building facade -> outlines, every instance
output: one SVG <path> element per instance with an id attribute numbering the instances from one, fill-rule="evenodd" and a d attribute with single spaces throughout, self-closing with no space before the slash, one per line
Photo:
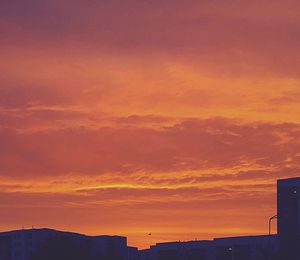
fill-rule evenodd
<path id="1" fill-rule="evenodd" d="M 158 243 L 146 250 L 142 250 L 140 256 L 140 260 L 271 260 L 275 259 L 278 248 L 277 235 L 266 235 L 264 236 L 251 236 L 237 237 L 219 238 L 209 241 L 196 241 L 178 242 Z"/>
<path id="2" fill-rule="evenodd" d="M 215 260 L 265 260 L 274 259 L 278 250 L 278 241 L 276 235 L 264 235 L 262 236 L 247 236 L 227 238 L 220 238 L 214 239 Z"/>
<path id="3" fill-rule="evenodd" d="M 300 178 L 292 178 L 286 179 L 278 180 L 277 185 L 277 201 L 278 235 L 280 247 L 281 257 L 282 258 L 286 257 L 286 259 L 293 260 L 298 260 L 300 255 L 300 190 Z"/>
<path id="4" fill-rule="evenodd" d="M 126 237 L 118 236 L 88 236 L 76 233 L 65 232 L 49 229 L 29 229 L 27 230 L 19 230 L 0 233 L 0 260 L 44 260 L 53 258 L 58 260 L 61 259 L 65 260 L 70 258 L 74 259 L 95 260 L 128 260 L 127 250 L 128 250 Z"/>

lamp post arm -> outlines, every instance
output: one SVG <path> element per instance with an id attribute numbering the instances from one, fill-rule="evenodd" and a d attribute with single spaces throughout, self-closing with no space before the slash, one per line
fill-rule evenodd
<path id="1" fill-rule="evenodd" d="M 276 215 L 272 216 L 269 220 L 269 235 L 271 235 L 271 228 L 272 220 L 279 218 L 278 217 L 278 215 Z"/>

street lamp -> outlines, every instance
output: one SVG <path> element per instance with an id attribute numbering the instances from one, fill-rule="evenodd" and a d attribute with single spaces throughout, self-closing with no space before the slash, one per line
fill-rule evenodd
<path id="1" fill-rule="evenodd" d="M 274 220 L 278 218 L 278 215 L 275 215 L 269 218 L 269 238 L 268 245 L 267 258 L 270 259 L 271 259 L 272 253 L 271 247 L 272 249 L 271 240 L 271 228 L 272 220 Z"/>
<path id="2" fill-rule="evenodd" d="M 269 220 L 269 235 L 271 235 L 271 228 L 272 220 L 279 218 L 278 217 L 278 215 L 276 215 L 272 216 Z"/>

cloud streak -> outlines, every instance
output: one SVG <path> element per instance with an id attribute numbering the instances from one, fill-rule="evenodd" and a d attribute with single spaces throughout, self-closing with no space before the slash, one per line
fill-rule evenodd
<path id="1" fill-rule="evenodd" d="M 164 126 L 159 129 L 148 127 L 144 127 L 116 125 L 112 127 L 105 127 L 97 129 L 91 129 L 82 127 L 24 133 L 2 129 L 0 135 L 2 145 L 1 154 L 2 175 L 50 175 L 56 174 L 61 175 L 71 174 L 88 175 L 102 174 L 114 172 L 128 174 L 136 172 L 163 172 L 192 171 L 220 167 L 226 168 L 247 165 L 258 165 L 262 167 L 280 167 L 299 163 L 299 140 L 300 128 L 298 124 L 246 123 L 218 118 L 207 120 L 191 119 L 169 126 Z"/>

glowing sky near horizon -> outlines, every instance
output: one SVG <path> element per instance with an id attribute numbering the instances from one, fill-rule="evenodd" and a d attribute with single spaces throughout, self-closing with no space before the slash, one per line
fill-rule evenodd
<path id="1" fill-rule="evenodd" d="M 300 176 L 300 2 L 295 0 L 218 1 L 214 0 L 121 0 L 84 1 L 36 0 L 21 1 L 1 0 L 0 5 L 0 231 L 25 227 L 46 227 L 92 234 L 116 234 L 128 236 L 129 244 L 144 248 L 155 242 L 180 240 L 205 239 L 216 237 L 267 233 L 267 219 L 276 212 L 276 178 Z"/>

